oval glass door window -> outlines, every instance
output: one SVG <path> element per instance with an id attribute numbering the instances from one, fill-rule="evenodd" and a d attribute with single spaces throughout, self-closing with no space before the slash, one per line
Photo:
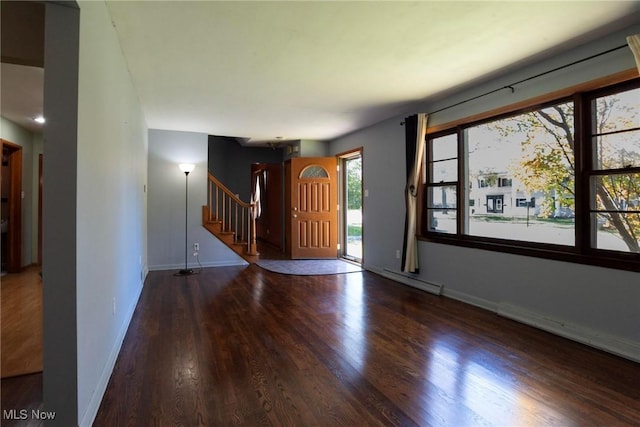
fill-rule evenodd
<path id="1" fill-rule="evenodd" d="M 319 165 L 309 165 L 302 170 L 300 174 L 299 178 L 329 178 L 329 175 L 326 169 Z"/>

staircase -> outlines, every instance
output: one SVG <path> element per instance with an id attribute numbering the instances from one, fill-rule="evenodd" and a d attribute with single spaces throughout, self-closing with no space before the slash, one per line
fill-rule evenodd
<path id="1" fill-rule="evenodd" d="M 242 201 L 216 178 L 209 172 L 208 177 L 208 204 L 202 207 L 203 226 L 226 245 L 237 253 L 249 263 L 255 263 L 259 257 L 256 244 L 256 228 L 255 215 L 256 207 L 255 203 L 247 203 Z"/>

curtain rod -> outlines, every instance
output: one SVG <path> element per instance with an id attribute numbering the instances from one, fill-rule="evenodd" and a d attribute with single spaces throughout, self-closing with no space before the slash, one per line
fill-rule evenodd
<path id="1" fill-rule="evenodd" d="M 572 66 L 610 53 L 628 47 L 628 45 L 624 44 L 590 56 L 552 69 L 501 87 L 481 94 L 456 103 L 439 109 L 429 113 L 429 116 L 458 106 L 495 93 L 506 89 L 510 89 L 512 93 L 516 92 L 514 86 L 540 77 Z M 405 121 L 400 124 L 404 125 Z"/>

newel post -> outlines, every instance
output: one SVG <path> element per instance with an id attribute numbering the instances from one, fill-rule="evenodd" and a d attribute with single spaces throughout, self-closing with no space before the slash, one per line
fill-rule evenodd
<path id="1" fill-rule="evenodd" d="M 251 203 L 250 208 L 250 212 L 249 219 L 250 223 L 249 225 L 250 235 L 248 243 L 248 250 L 247 255 L 258 255 L 257 249 L 256 236 L 256 203 Z"/>

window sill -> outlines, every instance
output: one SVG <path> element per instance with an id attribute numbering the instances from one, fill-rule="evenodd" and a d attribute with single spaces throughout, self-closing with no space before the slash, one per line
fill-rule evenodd
<path id="1" fill-rule="evenodd" d="M 418 240 L 427 242 L 485 250 L 553 260 L 629 271 L 640 272 L 640 254 L 609 251 L 602 250 L 589 254 L 576 253 L 575 248 L 561 246 L 514 241 L 485 238 L 470 236 L 450 236 L 433 233 L 429 233 L 424 236 L 417 236 Z"/>

